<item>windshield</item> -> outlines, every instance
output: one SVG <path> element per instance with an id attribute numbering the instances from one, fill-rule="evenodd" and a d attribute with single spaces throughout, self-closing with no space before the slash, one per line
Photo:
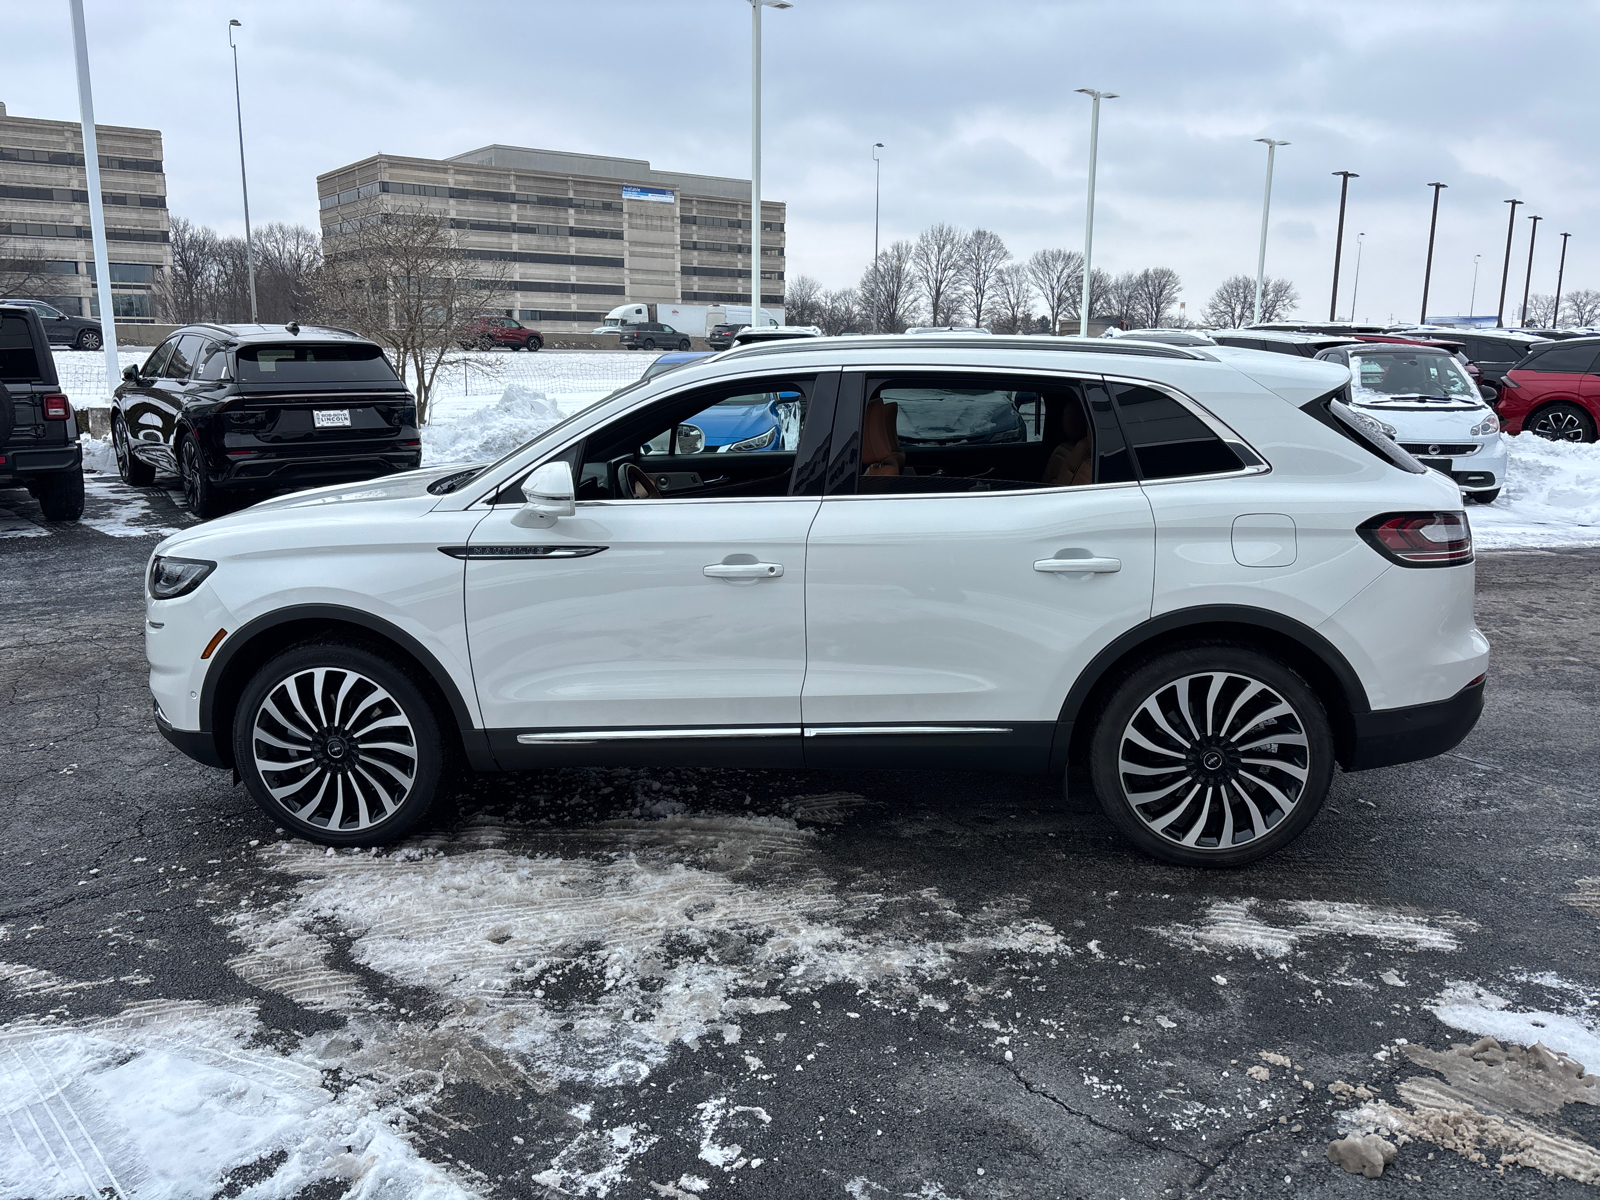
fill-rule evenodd
<path id="1" fill-rule="evenodd" d="M 1351 362 L 1358 401 L 1403 396 L 1417 396 L 1479 401 L 1478 389 L 1454 356 L 1434 351 L 1389 351 L 1378 353 L 1351 353 Z"/>
<path id="2" fill-rule="evenodd" d="M 241 382 L 297 384 L 311 382 L 398 382 L 398 377 L 379 347 L 374 345 L 348 344 L 287 343 L 243 347 L 237 352 L 238 377 Z"/>

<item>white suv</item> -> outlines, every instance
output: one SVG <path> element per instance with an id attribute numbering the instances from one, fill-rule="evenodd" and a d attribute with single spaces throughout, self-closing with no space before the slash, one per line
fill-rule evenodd
<path id="1" fill-rule="evenodd" d="M 1091 339 L 944 336 L 799 340 L 730 351 L 625 388 L 489 466 L 439 468 L 276 499 L 171 537 L 157 548 L 148 572 L 147 647 L 158 723 L 171 742 L 202 763 L 235 770 L 274 821 L 323 844 L 366 845 L 398 837 L 422 819 L 452 759 L 482 770 L 624 765 L 972 769 L 1063 775 L 1069 762 L 1086 766 L 1106 813 L 1140 847 L 1170 861 L 1200 865 L 1248 862 L 1284 846 L 1314 819 L 1337 763 L 1351 771 L 1424 758 L 1454 747 L 1479 717 L 1488 646 L 1474 625 L 1471 535 L 1453 482 L 1422 467 L 1348 408 L 1350 372 L 1340 365 L 1239 351 Z M 699 444 L 695 415 L 724 405 L 773 413 L 780 433 L 755 450 L 726 454 Z"/>

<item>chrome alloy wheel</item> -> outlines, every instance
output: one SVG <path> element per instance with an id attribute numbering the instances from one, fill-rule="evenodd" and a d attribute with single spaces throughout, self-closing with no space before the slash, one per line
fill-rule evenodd
<path id="1" fill-rule="evenodd" d="M 1537 436 L 1550 440 L 1581 442 L 1585 440 L 1586 430 L 1581 418 L 1575 413 L 1564 408 L 1555 408 L 1540 414 L 1531 425 L 1530 431 Z"/>
<path id="2" fill-rule="evenodd" d="M 1119 741 L 1118 779 L 1131 810 L 1150 831 L 1175 844 L 1192 849 L 1225 851 L 1263 836 L 1287 818 L 1303 796 L 1310 773 L 1310 747 L 1302 719 L 1288 702 L 1266 684 L 1242 675 L 1222 671 L 1193 674 L 1164 685 L 1135 709 Z"/>
<path id="3" fill-rule="evenodd" d="M 316 667 L 296 672 L 271 689 L 256 711 L 250 734 L 255 767 L 272 798 L 296 818 L 334 833 L 370 830 L 391 818 L 411 793 L 418 771 L 418 750 L 413 725 L 400 705 L 380 685 L 353 670 L 331 667 Z"/>

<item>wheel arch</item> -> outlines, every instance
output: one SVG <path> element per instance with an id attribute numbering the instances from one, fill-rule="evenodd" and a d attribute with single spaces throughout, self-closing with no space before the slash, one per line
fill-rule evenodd
<path id="1" fill-rule="evenodd" d="M 1576 408 L 1586 415 L 1592 427 L 1600 436 L 1600 416 L 1590 404 L 1585 402 L 1576 395 L 1570 396 L 1544 396 L 1532 406 L 1521 418 L 1520 424 L 1522 431 L 1530 431 L 1530 427 L 1543 412 L 1559 405 L 1565 405 Z"/>
<path id="2" fill-rule="evenodd" d="M 232 720 L 239 699 L 257 669 L 285 647 L 315 637 L 337 637 L 390 655 L 417 671 L 419 682 L 440 711 L 440 717 L 449 716 L 459 733 L 465 758 L 476 770 L 497 770 L 484 732 L 476 727 L 466 701 L 451 675 L 428 649 L 413 636 L 372 614 L 337 605 L 299 605 L 255 618 L 226 639 L 216 655 L 202 685 L 199 707 L 201 732 L 210 736 L 224 765 L 233 767 Z"/>
<path id="3" fill-rule="evenodd" d="M 1050 771 L 1057 774 L 1084 760 L 1093 722 L 1079 719 L 1080 714 L 1097 711 L 1124 670 L 1137 661 L 1165 651 L 1197 643 L 1220 641 L 1260 648 L 1281 659 L 1304 677 L 1322 702 L 1333 728 L 1337 759 L 1342 766 L 1352 760 L 1356 740 L 1355 715 L 1371 711 L 1364 685 L 1343 654 L 1322 635 L 1300 622 L 1276 612 L 1243 606 L 1213 605 L 1180 610 L 1160 615 L 1121 636 L 1101 651 L 1080 674 L 1062 706 L 1051 753 Z"/>

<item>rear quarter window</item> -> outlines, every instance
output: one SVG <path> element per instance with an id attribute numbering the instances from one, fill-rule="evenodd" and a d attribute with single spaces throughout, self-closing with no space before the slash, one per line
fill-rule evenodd
<path id="1" fill-rule="evenodd" d="M 349 382 L 398 383 L 398 377 L 379 347 L 372 345 L 350 344 L 285 343 L 256 345 L 240 348 L 236 353 L 237 375 L 240 382 L 290 384 Z"/>
<path id="2" fill-rule="evenodd" d="M 1112 384 L 1118 414 L 1136 458 L 1141 477 L 1148 480 L 1200 475 L 1239 470 L 1245 465 L 1237 453 L 1193 413 L 1169 395 L 1148 386 Z"/>
<path id="3" fill-rule="evenodd" d="M 25 319 L 19 316 L 0 316 L 0 380 L 13 381 L 33 381 L 41 378 L 39 361 L 29 325 Z"/>
<path id="4" fill-rule="evenodd" d="M 1526 360 L 1519 364 L 1518 369 L 1537 372 L 1552 373 L 1583 374 L 1593 369 L 1598 350 L 1594 344 L 1568 345 L 1558 343 L 1547 348 L 1539 350 Z"/>

